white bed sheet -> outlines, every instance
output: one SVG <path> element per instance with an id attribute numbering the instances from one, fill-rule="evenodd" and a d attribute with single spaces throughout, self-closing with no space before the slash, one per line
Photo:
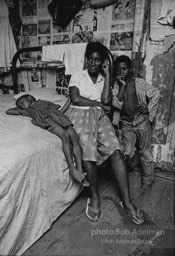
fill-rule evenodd
<path id="1" fill-rule="evenodd" d="M 4 113 L 7 109 L 15 106 L 15 101 L 11 95 L 0 96 L 0 255 L 20 255 L 40 237 L 45 232 L 49 229 L 51 225 L 57 218 L 75 199 L 79 194 L 81 189 L 79 184 L 73 181 L 69 174 L 64 156 L 62 151 L 61 140 L 57 137 L 49 132 L 33 125 L 29 117 L 15 116 L 8 116 Z"/>

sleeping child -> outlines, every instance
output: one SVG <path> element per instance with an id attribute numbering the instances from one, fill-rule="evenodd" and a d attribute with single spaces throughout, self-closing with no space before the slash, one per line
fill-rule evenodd
<path id="1" fill-rule="evenodd" d="M 16 103 L 17 107 L 7 110 L 5 114 L 12 115 L 20 115 L 27 116 L 32 118 L 32 123 L 42 128 L 47 130 L 56 135 L 62 140 L 63 151 L 69 168 L 70 174 L 73 178 L 79 182 L 81 182 L 83 186 L 90 186 L 83 172 L 82 164 L 81 149 L 79 144 L 79 140 L 78 136 L 73 128 L 73 124 L 69 119 L 64 113 L 68 108 L 70 104 L 70 100 L 69 98 L 64 106 L 59 110 L 60 106 L 48 101 L 42 100 L 36 100 L 32 95 L 26 94 L 17 99 Z M 76 167 L 74 166 L 73 157 L 74 156 Z M 72 153 L 73 150 L 73 155 Z"/>

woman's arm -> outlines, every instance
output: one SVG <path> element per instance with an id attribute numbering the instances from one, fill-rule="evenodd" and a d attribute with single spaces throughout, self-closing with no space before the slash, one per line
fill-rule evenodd
<path id="1" fill-rule="evenodd" d="M 110 79 L 109 64 L 106 62 L 105 64 L 104 62 L 103 69 L 105 77 L 104 87 L 102 93 L 101 97 L 101 101 L 103 104 L 108 106 L 111 105 L 112 101 L 112 94 L 110 84 Z"/>
<path id="2" fill-rule="evenodd" d="M 103 109 L 103 104 L 100 102 L 93 100 L 88 99 L 80 95 L 79 89 L 75 86 L 71 86 L 69 89 L 69 93 L 71 102 L 73 105 L 79 106 L 83 106 L 98 107 L 102 107 Z"/>
<path id="3" fill-rule="evenodd" d="M 14 108 L 8 109 L 6 112 L 7 115 L 21 115 L 21 114 L 18 107 L 16 107 Z"/>

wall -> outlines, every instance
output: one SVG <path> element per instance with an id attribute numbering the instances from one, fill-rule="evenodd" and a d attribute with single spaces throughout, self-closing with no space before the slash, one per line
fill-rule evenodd
<path id="1" fill-rule="evenodd" d="M 127 0 L 119 1 L 120 4 L 115 4 L 108 7 L 95 10 L 84 5 L 81 11 L 76 16 L 72 22 L 64 29 L 54 24 L 51 16 L 49 13 L 47 8 L 49 1 L 45 0 L 35 0 L 31 1 L 27 0 L 21 0 L 21 14 L 23 26 L 22 27 L 21 36 L 19 36 L 19 46 L 23 48 L 32 46 L 43 45 L 67 43 L 74 43 L 85 42 L 95 40 L 102 42 L 105 45 L 114 53 L 121 50 L 126 52 L 130 56 L 132 48 L 133 29 L 134 23 L 134 0 Z M 22 59 L 26 59 L 24 55 Z M 31 55 L 35 57 L 35 54 Z"/>
<path id="2" fill-rule="evenodd" d="M 48 1 L 44 0 L 39 0 L 27 1 L 21 0 L 21 15 L 23 24 L 21 34 L 18 38 L 19 47 L 30 47 L 40 45 L 87 42 L 88 41 L 100 41 L 110 49 L 115 58 L 119 54 L 125 54 L 131 57 L 131 51 L 137 52 L 142 42 L 142 57 L 144 61 L 144 76 L 148 82 L 152 83 L 156 87 L 160 89 L 161 95 L 161 99 L 155 121 L 153 125 L 153 147 L 154 159 L 158 164 L 159 167 L 165 167 L 170 169 L 174 160 L 175 136 L 174 107 L 175 109 L 174 100 L 175 94 L 174 89 L 174 45 L 169 47 L 167 46 L 170 41 L 174 42 L 174 39 L 166 41 L 167 35 L 173 35 L 173 31 L 171 26 L 164 26 L 158 23 L 157 21 L 161 14 L 163 0 L 136 0 L 136 11 L 137 17 L 134 17 L 134 1 L 122 0 L 120 5 L 116 4 L 102 9 L 94 10 L 85 6 L 76 16 L 66 29 L 62 29 L 53 23 L 52 18 L 47 11 Z M 48 79 L 45 74 L 39 74 L 39 81 L 34 84 L 29 76 L 28 81 L 35 86 L 48 86 L 48 81 L 52 80 L 51 87 L 56 86 L 56 81 L 50 78 L 54 76 L 50 75 Z M 27 62 L 35 59 L 35 65 L 41 58 L 40 52 L 28 55 L 22 55 L 23 62 Z M 150 5 L 150 16 L 143 11 Z M 150 24 L 150 31 L 144 31 L 146 26 L 149 30 L 149 18 L 151 19 Z M 133 49 L 133 32 L 134 30 L 135 43 Z M 134 27 L 134 18 L 136 22 Z"/>
<path id="3" fill-rule="evenodd" d="M 165 168 L 170 171 L 175 163 L 175 157 L 174 153 L 175 147 L 175 80 L 174 82 L 175 72 L 174 68 L 175 60 L 175 29 L 173 29 L 172 25 L 167 23 L 163 25 L 158 22 L 163 12 L 166 14 L 168 10 L 172 10 L 174 2 L 173 0 L 169 0 L 169 4 L 169 5 L 165 11 L 165 5 L 162 4 L 168 1 L 151 0 L 151 17 L 149 38 L 146 43 L 146 52 L 145 59 L 144 63 L 146 72 L 146 80 L 151 83 L 160 90 L 161 96 L 157 113 L 154 125 L 153 135 L 154 159 L 158 164 L 158 166 Z M 164 23 L 166 22 L 164 19 Z"/>

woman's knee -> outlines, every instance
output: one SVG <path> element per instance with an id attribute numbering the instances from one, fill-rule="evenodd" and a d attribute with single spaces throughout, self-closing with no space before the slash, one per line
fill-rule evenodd
<path id="1" fill-rule="evenodd" d="M 152 162 L 153 160 L 153 158 L 151 150 L 142 150 L 144 151 L 140 151 L 140 154 L 141 158 L 146 159 L 144 160 L 148 161 Z"/>
<path id="2" fill-rule="evenodd" d="M 110 157 L 111 159 L 116 161 L 120 160 L 124 160 L 124 156 L 122 152 L 120 152 L 122 151 L 118 149 L 117 151 L 116 149 Z"/>

